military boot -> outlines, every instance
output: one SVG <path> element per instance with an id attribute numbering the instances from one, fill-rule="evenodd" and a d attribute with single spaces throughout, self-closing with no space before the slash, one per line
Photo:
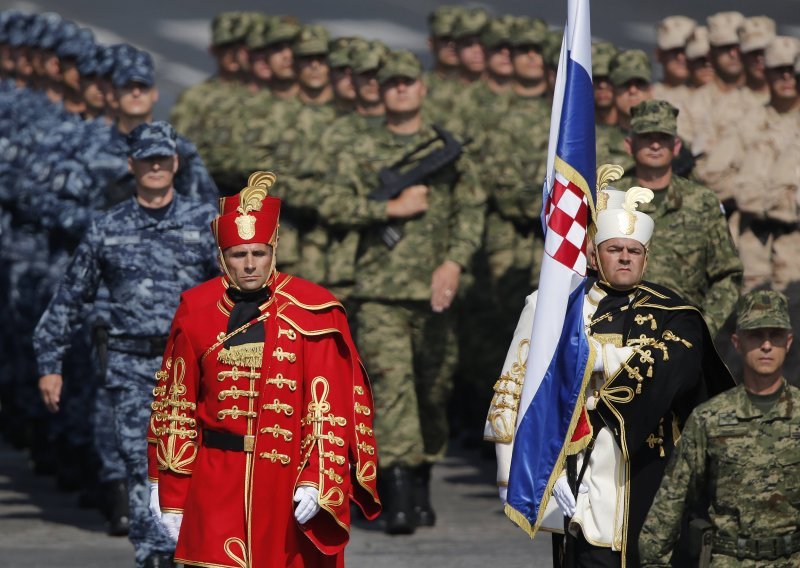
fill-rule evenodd
<path id="1" fill-rule="evenodd" d="M 413 489 L 414 507 L 415 523 L 419 526 L 431 527 L 435 525 L 436 519 L 436 515 L 432 507 L 430 500 L 430 481 L 432 464 L 426 463 L 413 469 Z"/>
<path id="2" fill-rule="evenodd" d="M 397 465 L 385 469 L 382 473 L 381 496 L 383 497 L 384 509 L 383 515 L 386 521 L 385 533 L 393 535 L 400 534 L 411 534 L 415 531 L 413 489 L 410 469 L 404 465 Z"/>
<path id="3" fill-rule="evenodd" d="M 106 483 L 107 515 L 108 523 L 108 534 L 112 536 L 127 536 L 129 529 L 130 516 L 127 484 L 125 480 L 115 480 L 110 482 Z"/>

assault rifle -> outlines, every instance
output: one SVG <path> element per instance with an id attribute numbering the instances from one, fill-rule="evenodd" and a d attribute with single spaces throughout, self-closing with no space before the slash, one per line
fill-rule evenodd
<path id="1" fill-rule="evenodd" d="M 439 171 L 452 164 L 458 159 L 463 151 L 464 144 L 460 143 L 451 133 L 436 125 L 432 125 L 437 136 L 423 142 L 406 153 L 400 160 L 389 166 L 382 168 L 379 172 L 380 186 L 370 194 L 368 198 L 379 201 L 387 201 L 395 198 L 407 188 L 419 184 L 423 184 L 426 180 Z M 395 224 L 388 224 L 381 228 L 380 233 L 382 239 L 390 249 L 394 248 L 404 235 L 402 226 Z M 421 158 L 415 158 L 417 154 L 440 140 L 444 141 L 444 146 L 432 151 Z M 419 162 L 414 166 L 406 171 L 402 171 L 403 167 L 413 161 Z"/>

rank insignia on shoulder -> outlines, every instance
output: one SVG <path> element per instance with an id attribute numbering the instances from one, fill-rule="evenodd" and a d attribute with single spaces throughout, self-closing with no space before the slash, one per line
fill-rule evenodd
<path id="1" fill-rule="evenodd" d="M 737 418 L 735 413 L 732 412 L 728 413 L 723 413 L 719 414 L 718 421 L 718 426 L 733 426 L 738 425 L 739 422 Z"/>

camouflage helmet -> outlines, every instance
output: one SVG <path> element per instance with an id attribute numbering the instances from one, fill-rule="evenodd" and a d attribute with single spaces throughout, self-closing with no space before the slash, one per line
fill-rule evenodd
<path id="1" fill-rule="evenodd" d="M 143 123 L 132 130 L 128 135 L 127 140 L 129 148 L 129 156 L 134 159 L 144 159 L 154 157 L 174 156 L 177 152 L 177 134 L 171 124 L 165 121 L 155 121 L 150 123 Z"/>
<path id="2" fill-rule="evenodd" d="M 542 47 L 547 39 L 548 31 L 548 26 L 542 19 L 522 16 L 517 17 L 512 28 L 511 39 L 512 46 L 536 45 Z"/>
<path id="3" fill-rule="evenodd" d="M 641 102 L 631 108 L 631 132 L 634 134 L 657 133 L 662 133 L 677 137 L 677 118 L 679 110 L 668 102 L 661 100 L 651 100 Z"/>
<path id="4" fill-rule="evenodd" d="M 652 82 L 652 72 L 649 59 L 647 55 L 644 51 L 637 49 L 624 50 L 620 52 L 612 58 L 609 64 L 609 76 L 611 83 L 615 86 L 621 86 L 634 79 L 640 79 L 648 83 Z"/>
<path id="5" fill-rule="evenodd" d="M 611 61 L 618 52 L 617 48 L 611 42 L 596 42 L 592 44 L 592 77 L 609 77 L 609 66 Z"/>
<path id="6" fill-rule="evenodd" d="M 737 316 L 736 329 L 741 330 L 746 330 L 766 328 L 792 329 L 791 325 L 787 298 L 781 292 L 770 290 L 755 290 L 746 294 L 739 299 L 737 306 Z"/>
<path id="7" fill-rule="evenodd" d="M 459 15 L 464 11 L 464 8 L 457 6 L 440 6 L 429 14 L 428 19 L 429 36 L 436 38 L 447 37 L 452 37 L 454 24 Z"/>
<path id="8" fill-rule="evenodd" d="M 422 67 L 420 62 L 416 55 L 407 50 L 391 51 L 385 55 L 380 69 L 377 75 L 378 82 L 382 84 L 395 77 L 407 77 L 413 79 L 418 79 L 422 74 Z"/>
<path id="9" fill-rule="evenodd" d="M 304 26 L 296 37 L 292 46 L 293 55 L 297 56 L 326 55 L 328 51 L 329 35 L 324 26 L 317 24 L 313 24 Z"/>
<path id="10" fill-rule="evenodd" d="M 481 8 L 473 8 L 465 10 L 458 14 L 453 24 L 452 31 L 452 37 L 456 40 L 471 36 L 480 35 L 485 27 L 489 22 L 490 17 L 487 11 Z"/>
<path id="11" fill-rule="evenodd" d="M 214 47 L 236 42 L 245 38 L 241 31 L 241 12 L 220 12 L 212 19 L 211 26 L 211 42 Z"/>

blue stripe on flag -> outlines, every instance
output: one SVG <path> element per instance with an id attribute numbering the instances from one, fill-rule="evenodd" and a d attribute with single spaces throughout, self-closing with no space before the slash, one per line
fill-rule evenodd
<path id="1" fill-rule="evenodd" d="M 595 151 L 594 97 L 591 76 L 584 67 L 569 58 L 567 66 L 567 75 L 558 142 L 556 152 L 557 156 L 576 170 L 583 179 L 585 186 L 581 186 L 579 180 L 571 180 L 579 186 L 592 197 L 591 204 L 595 201 L 596 156 Z"/>

